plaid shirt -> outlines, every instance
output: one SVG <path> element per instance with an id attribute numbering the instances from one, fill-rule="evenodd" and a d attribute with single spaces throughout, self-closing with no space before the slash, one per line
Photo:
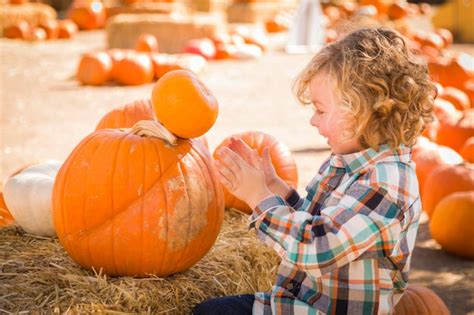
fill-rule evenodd
<path id="1" fill-rule="evenodd" d="M 378 151 L 370 149 L 347 155 L 331 155 L 308 186 L 306 198 L 301 199 L 295 190 L 285 200 L 276 195 L 261 201 L 250 217 L 250 226 L 255 228 L 260 239 L 275 250 L 282 258 L 275 284 L 270 292 L 256 292 L 253 308 L 253 314 L 392 314 L 407 285 L 411 255 L 415 242 L 421 210 L 417 179 L 409 147 L 401 146 L 394 150 L 383 144 Z"/>

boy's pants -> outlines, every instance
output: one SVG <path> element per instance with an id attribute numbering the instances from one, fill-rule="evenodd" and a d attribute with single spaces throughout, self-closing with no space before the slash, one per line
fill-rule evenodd
<path id="1" fill-rule="evenodd" d="M 254 294 L 246 294 L 242 295 L 228 296 L 209 299 L 195 306 L 192 312 L 193 315 L 241 315 L 252 314 L 252 309 L 255 297 L 254 298 Z"/>

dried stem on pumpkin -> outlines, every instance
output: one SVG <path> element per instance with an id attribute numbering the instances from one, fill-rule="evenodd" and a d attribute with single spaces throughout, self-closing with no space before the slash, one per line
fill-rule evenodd
<path id="1" fill-rule="evenodd" d="M 166 141 L 172 145 L 176 145 L 177 141 L 177 137 L 175 136 L 162 125 L 158 122 L 153 120 L 141 120 L 136 123 L 132 128 L 130 128 L 128 132 L 136 135 L 141 136 L 155 137 Z"/>

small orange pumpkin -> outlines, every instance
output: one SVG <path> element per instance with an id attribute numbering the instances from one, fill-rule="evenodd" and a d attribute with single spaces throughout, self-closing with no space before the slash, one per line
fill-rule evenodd
<path id="1" fill-rule="evenodd" d="M 454 105 L 456 109 L 461 110 L 469 109 L 470 107 L 470 102 L 469 98 L 466 93 L 459 89 L 454 87 L 445 87 L 442 93 L 439 94 L 439 98 L 446 100 L 450 102 Z"/>
<path id="2" fill-rule="evenodd" d="M 46 34 L 46 39 L 54 39 L 58 38 L 58 28 L 59 24 L 57 20 L 44 20 L 46 21 L 42 21 L 38 26 L 44 30 Z"/>
<path id="3" fill-rule="evenodd" d="M 438 166 L 447 165 L 455 165 L 463 163 L 463 158 L 455 151 L 448 147 L 439 145 L 430 141 L 424 137 L 419 137 L 417 142 L 412 149 L 412 158 L 416 165 L 416 170 L 419 186 L 419 190 L 422 195 L 423 200 L 423 188 L 427 178 Z"/>
<path id="4" fill-rule="evenodd" d="M 106 12 L 103 3 L 99 1 L 95 0 L 74 0 L 68 12 L 68 17 L 77 24 L 78 28 L 82 30 L 90 30 L 94 29 L 103 28 L 105 24 L 106 16 Z"/>
<path id="5" fill-rule="evenodd" d="M 459 151 L 467 139 L 474 136 L 474 109 L 470 109 L 462 112 L 462 115 L 445 121 L 440 121 L 440 126 L 438 130 L 437 135 L 436 142 L 442 145 L 448 146 L 459 152 Z"/>
<path id="6" fill-rule="evenodd" d="M 135 45 L 135 50 L 139 51 L 140 52 L 147 52 L 151 53 L 152 52 L 156 52 L 156 54 L 159 50 L 159 47 L 157 39 L 154 35 L 150 34 L 141 34 L 138 38 Z"/>
<path id="7" fill-rule="evenodd" d="M 427 178 L 423 187 L 422 202 L 423 209 L 431 218 L 439 201 L 453 192 L 474 190 L 474 165 L 468 164 L 461 164 L 457 165 L 443 165 L 435 168 Z"/>
<path id="8" fill-rule="evenodd" d="M 74 37 L 78 30 L 78 27 L 76 23 L 69 19 L 65 19 L 63 20 L 59 20 L 58 25 L 58 38 L 63 39 L 70 39 Z"/>
<path id="9" fill-rule="evenodd" d="M 107 53 L 103 52 L 95 52 L 93 53 L 87 53 L 82 56 L 76 73 L 77 78 L 82 84 L 89 85 L 101 85 L 105 83 L 110 79 L 112 68 L 112 61 L 110 57 Z"/>
<path id="10" fill-rule="evenodd" d="M 4 29 L 4 37 L 12 39 L 27 39 L 29 35 L 31 32 L 31 27 L 29 23 L 23 20 L 16 23 L 14 23 L 8 26 Z"/>
<path id="11" fill-rule="evenodd" d="M 474 230 L 471 223 L 474 222 L 474 190 L 469 191 L 455 192 L 445 197 L 438 203 L 430 221 L 430 231 L 432 236 L 442 247 L 445 251 L 470 259 L 474 259 Z"/>
<path id="12" fill-rule="evenodd" d="M 150 83 L 153 81 L 154 75 L 154 71 L 152 62 L 150 58 L 147 54 L 143 53 L 135 52 L 129 52 L 124 55 L 123 58 L 116 62 L 114 66 L 113 73 L 113 77 L 115 81 L 123 85 L 138 85 Z"/>
<path id="13" fill-rule="evenodd" d="M 193 72 L 185 70 L 175 70 L 167 73 L 160 78 L 154 85 L 151 98 L 154 111 L 157 118 L 167 129 L 177 136 L 185 138 L 195 138 L 204 135 L 213 125 L 217 119 L 218 111 L 218 104 L 217 100 L 210 90 L 201 82 Z"/>
<path id="14" fill-rule="evenodd" d="M 257 131 L 251 131 L 234 135 L 232 136 L 242 139 L 251 149 L 256 149 L 259 155 L 262 156 L 264 148 L 268 147 L 270 151 L 270 155 L 272 160 L 273 165 L 279 177 L 292 187 L 297 188 L 298 182 L 298 176 L 296 164 L 288 147 L 271 135 Z M 224 188 L 225 200 L 226 208 L 233 208 L 238 209 L 249 214 L 253 211 L 246 203 L 234 196 Z M 231 137 L 228 137 L 216 148 L 213 155 L 216 160 L 217 158 L 216 152 L 222 147 L 230 145 Z"/>
<path id="15" fill-rule="evenodd" d="M 451 315 L 447 307 L 441 298 L 432 290 L 423 286 L 415 284 L 409 284 L 400 301 L 396 304 L 394 313 L 397 315 Z"/>
<path id="16" fill-rule="evenodd" d="M 154 114 L 152 109 L 150 100 L 140 100 L 121 106 L 115 108 L 110 111 L 101 119 L 96 127 L 96 131 L 101 129 L 112 128 L 130 128 L 136 123 L 141 120 L 154 120 Z"/>
<path id="17" fill-rule="evenodd" d="M 82 266 L 89 269 L 101 270 L 108 275 L 135 276 L 143 277 L 151 275 L 164 276 L 188 269 L 203 257 L 213 245 L 222 225 L 224 209 L 223 193 L 219 184 L 210 154 L 204 149 L 199 141 L 192 139 L 176 139 L 156 122 L 141 121 L 131 129 L 105 129 L 97 131 L 86 137 L 72 152 L 58 172 L 54 185 L 52 199 L 54 222 L 59 240 L 71 257 Z"/>

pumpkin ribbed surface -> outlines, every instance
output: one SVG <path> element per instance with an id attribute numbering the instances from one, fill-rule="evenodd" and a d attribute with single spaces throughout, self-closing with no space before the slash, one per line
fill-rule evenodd
<path id="1" fill-rule="evenodd" d="M 154 114 L 152 109 L 150 100 L 139 100 L 122 106 L 117 107 L 106 113 L 97 125 L 96 130 L 104 129 L 109 128 L 128 128 L 132 127 L 135 123 L 141 120 L 154 120 Z"/>
<path id="2" fill-rule="evenodd" d="M 430 289 L 419 285 L 410 284 L 400 300 L 395 307 L 395 314 L 398 315 L 449 315 L 450 313 L 446 305 L 437 294 Z"/>
<path id="3" fill-rule="evenodd" d="M 152 274 L 163 276 L 188 269 L 203 257 L 212 246 L 219 232 L 223 218 L 224 203 L 222 190 L 218 184 L 211 158 L 198 140 L 179 139 L 176 146 L 171 146 L 160 139 L 152 137 L 141 137 L 120 129 L 104 129 L 89 135 L 75 148 L 58 173 L 53 192 L 53 203 L 54 221 L 59 239 L 71 257 L 84 267 L 99 269 L 110 275 L 141 276 Z"/>

